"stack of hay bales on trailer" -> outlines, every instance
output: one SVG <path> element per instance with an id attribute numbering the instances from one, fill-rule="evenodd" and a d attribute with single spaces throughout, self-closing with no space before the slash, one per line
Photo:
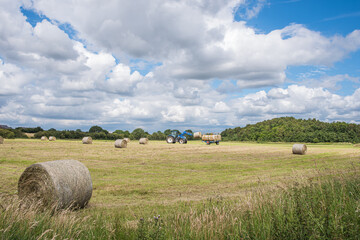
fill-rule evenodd
<path id="1" fill-rule="evenodd" d="M 87 205 L 92 195 L 92 181 L 88 168 L 80 162 L 75 160 L 56 160 L 58 161 L 53 161 L 38 163 L 32 165 L 25 169 L 18 182 L 18 192 L 19 198 L 25 203 L 35 203 L 40 204 L 45 207 L 55 207 L 55 209 L 76 208 L 82 208 Z"/>
<path id="2" fill-rule="evenodd" d="M 47 136 L 42 136 L 41 139 L 41 141 L 47 141 L 48 140 Z"/>
<path id="3" fill-rule="evenodd" d="M 208 145 L 210 145 L 212 143 L 216 143 L 218 146 L 221 139 L 221 135 L 217 134 L 208 134 L 202 135 L 201 132 L 196 132 L 192 135 L 194 135 L 194 138 L 201 138 L 203 142 L 204 142 Z"/>
<path id="4" fill-rule="evenodd" d="M 50 136 L 49 139 L 49 141 L 56 141 L 56 137 L 54 136 Z"/>
<path id="5" fill-rule="evenodd" d="M 306 154 L 307 150 L 307 146 L 304 144 L 294 144 L 292 148 L 293 155 L 294 154 L 298 154 L 302 155 Z"/>
<path id="6" fill-rule="evenodd" d="M 4 143 L 4 139 L 1 135 L 0 137 L 0 144 L 3 144 Z"/>
<path id="7" fill-rule="evenodd" d="M 218 145 L 221 140 L 221 135 L 202 135 L 202 141 L 209 145 L 211 143 L 216 143 Z"/>
<path id="8" fill-rule="evenodd" d="M 139 144 L 145 144 L 143 145 L 148 144 L 148 140 L 149 142 L 148 138 L 140 138 L 139 140 Z"/>
<path id="9" fill-rule="evenodd" d="M 88 137 L 84 137 L 82 140 L 82 143 L 85 144 L 92 144 L 92 140 L 93 141 L 91 137 L 90 136 L 86 136 Z"/>
<path id="10" fill-rule="evenodd" d="M 115 148 L 126 148 L 127 146 L 127 141 L 124 139 L 117 139 L 115 142 Z"/>

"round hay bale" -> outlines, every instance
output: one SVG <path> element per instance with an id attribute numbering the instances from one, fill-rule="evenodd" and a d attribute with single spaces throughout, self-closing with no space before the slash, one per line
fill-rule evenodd
<path id="1" fill-rule="evenodd" d="M 0 137 L 0 144 L 3 144 L 4 143 L 4 139 L 1 135 Z"/>
<path id="2" fill-rule="evenodd" d="M 49 141 L 56 141 L 56 137 L 54 136 L 50 136 L 49 139 Z"/>
<path id="3" fill-rule="evenodd" d="M 127 141 L 124 139 L 117 139 L 115 142 L 115 148 L 126 148 L 127 146 Z"/>
<path id="4" fill-rule="evenodd" d="M 293 155 L 294 154 L 298 154 L 302 155 L 306 154 L 307 150 L 307 146 L 304 144 L 294 144 L 292 148 Z"/>
<path id="5" fill-rule="evenodd" d="M 139 144 L 148 144 L 148 140 L 149 142 L 148 138 L 140 138 L 139 140 Z"/>
<path id="6" fill-rule="evenodd" d="M 194 138 L 201 138 L 202 136 L 201 132 L 196 132 L 193 134 Z"/>
<path id="7" fill-rule="evenodd" d="M 91 137 L 89 135 L 88 137 L 84 137 L 82 140 L 82 143 L 85 144 L 92 144 L 92 140 L 93 141 Z"/>
<path id="8" fill-rule="evenodd" d="M 130 142 L 130 138 L 124 138 L 124 139 L 128 144 Z"/>
<path id="9" fill-rule="evenodd" d="M 42 136 L 41 139 L 41 141 L 47 141 L 48 140 L 47 136 Z"/>
<path id="10" fill-rule="evenodd" d="M 54 207 L 57 209 L 72 208 L 82 208 L 87 205 L 92 195 L 92 182 L 89 170 L 81 162 L 74 160 L 56 160 L 58 161 L 53 161 L 38 163 L 32 165 L 25 169 L 18 182 L 18 196 L 26 203 L 38 203 L 43 206 Z"/>

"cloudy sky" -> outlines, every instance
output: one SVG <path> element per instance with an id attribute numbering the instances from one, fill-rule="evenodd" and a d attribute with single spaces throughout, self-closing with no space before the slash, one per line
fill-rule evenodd
<path id="1" fill-rule="evenodd" d="M 324 121 L 342 121 L 360 123 L 360 1 L 353 0 L 152 0 L 0 0 L 0 123 L 15 127 L 19 126 L 87 130 L 93 125 L 99 125 L 111 131 L 116 129 L 131 130 L 140 127 L 150 132 L 170 128 L 209 131 L 217 131 L 282 116 L 292 116 L 298 118 L 315 118 Z"/>

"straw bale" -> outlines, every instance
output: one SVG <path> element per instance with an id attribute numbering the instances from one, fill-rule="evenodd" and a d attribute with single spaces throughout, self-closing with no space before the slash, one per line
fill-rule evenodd
<path id="1" fill-rule="evenodd" d="M 117 139 L 115 142 L 115 148 L 126 148 L 127 146 L 127 141 L 124 139 Z"/>
<path id="2" fill-rule="evenodd" d="M 41 141 L 47 141 L 48 140 L 47 136 L 42 136 L 41 139 Z"/>
<path id="3" fill-rule="evenodd" d="M 4 139 L 1 135 L 0 137 L 0 144 L 3 144 L 4 143 Z"/>
<path id="4" fill-rule="evenodd" d="M 194 138 L 201 138 L 202 136 L 201 132 L 196 132 L 193 134 Z"/>
<path id="5" fill-rule="evenodd" d="M 148 138 L 140 138 L 139 140 L 139 144 L 148 144 L 148 140 L 149 142 Z"/>
<path id="6" fill-rule="evenodd" d="M 221 141 L 221 135 L 202 135 L 202 140 L 205 141 Z"/>
<path id="7" fill-rule="evenodd" d="M 92 140 L 93 141 L 91 137 L 90 136 L 86 136 L 88 137 L 84 137 L 82 140 L 82 143 L 85 144 L 92 144 Z"/>
<path id="8" fill-rule="evenodd" d="M 302 155 L 306 154 L 307 150 L 307 146 L 304 144 L 294 144 L 292 148 L 293 155 L 294 154 L 298 154 Z"/>
<path id="9" fill-rule="evenodd" d="M 19 198 L 23 200 L 24 203 L 39 203 L 43 206 L 48 207 L 54 206 L 56 209 L 73 208 L 82 208 L 87 205 L 92 195 L 92 182 L 89 170 L 81 162 L 74 160 L 56 160 L 58 161 L 53 161 L 38 163 L 32 165 L 25 169 L 18 182 L 18 192 Z"/>
<path id="10" fill-rule="evenodd" d="M 54 136 L 50 136 L 49 139 L 49 141 L 56 141 L 56 137 Z"/>
<path id="11" fill-rule="evenodd" d="M 130 142 L 130 138 L 124 138 L 124 139 L 128 144 Z"/>

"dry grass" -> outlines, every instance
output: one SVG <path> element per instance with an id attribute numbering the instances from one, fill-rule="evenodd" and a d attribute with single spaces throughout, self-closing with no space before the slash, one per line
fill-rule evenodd
<path id="1" fill-rule="evenodd" d="M 125 149 L 114 148 L 113 141 L 94 141 L 92 145 L 84 144 L 80 141 L 71 141 L 59 140 L 55 142 L 44 142 L 32 139 L 7 140 L 0 148 L 0 177 L 3 181 L 0 185 L 0 200 L 6 196 L 16 199 L 18 179 L 25 168 L 34 163 L 63 159 L 75 159 L 83 163 L 90 171 L 93 182 L 93 195 L 88 208 L 79 212 L 58 214 L 55 218 L 49 216 L 41 220 L 43 225 L 38 235 L 44 238 L 54 235 L 53 230 L 71 228 L 73 239 L 81 231 L 88 231 L 81 227 L 83 221 L 87 222 L 87 216 L 110 216 L 102 218 L 95 217 L 99 223 L 87 225 L 92 228 L 101 227 L 100 232 L 103 227 L 111 235 L 117 236 L 118 223 L 131 234 L 138 226 L 140 217 L 166 216 L 171 223 L 171 231 L 182 232 L 184 240 L 188 230 L 193 231 L 192 238 L 200 231 L 204 239 L 219 238 L 221 232 L 231 229 L 236 229 L 240 223 L 238 216 L 244 209 L 252 210 L 259 206 L 263 190 L 265 197 L 286 189 L 291 182 L 306 183 L 312 176 L 327 175 L 336 175 L 342 171 L 348 174 L 360 167 L 360 149 L 350 144 L 309 144 L 307 155 L 292 155 L 292 144 L 223 143 L 219 145 L 206 145 L 199 141 L 192 141 L 185 145 L 175 144 L 167 144 L 163 141 L 150 141 L 148 145 L 140 145 L 136 140 L 129 143 Z M 19 215 L 13 226 L 16 230 L 17 221 L 26 220 L 25 232 L 32 223 L 36 225 L 36 213 L 25 211 L 23 215 L 16 213 L 17 209 L 10 209 L 0 201 L 1 207 L 13 213 L 10 218 Z M 119 219 L 113 219 L 112 214 L 119 214 Z M 146 224 L 154 224 L 154 220 L 151 218 Z M 46 226 L 50 220 L 53 225 Z M 207 235 L 210 228 L 212 235 Z"/>
<path id="2" fill-rule="evenodd" d="M 300 176 L 309 176 L 315 173 L 315 168 L 341 169 L 349 167 L 352 162 L 359 163 L 360 156 L 359 149 L 349 145 L 309 145 L 308 154 L 303 156 L 294 155 L 290 152 L 292 144 L 221 143 L 219 146 L 213 145 L 208 146 L 199 141 L 191 142 L 187 145 L 173 144 L 157 141 L 150 141 L 148 145 L 140 145 L 135 141 L 129 143 L 128 148 L 122 149 L 113 148 L 113 141 L 94 141 L 92 145 L 85 145 L 78 141 L 69 141 L 59 140 L 55 142 L 42 142 L 38 140 L 9 140 L 1 146 L 0 169 L 0 178 L 4 180 L 0 187 L 0 193 L 16 194 L 18 178 L 27 166 L 37 162 L 65 159 L 73 159 L 81 161 L 88 167 L 92 176 L 94 190 L 90 205 L 94 207 L 112 207 L 121 208 L 143 204 L 150 206 L 158 203 L 169 205 L 182 201 L 198 201 L 221 195 L 223 197 L 236 197 L 242 195 L 249 189 L 259 184 L 272 186 L 296 179 Z"/>

